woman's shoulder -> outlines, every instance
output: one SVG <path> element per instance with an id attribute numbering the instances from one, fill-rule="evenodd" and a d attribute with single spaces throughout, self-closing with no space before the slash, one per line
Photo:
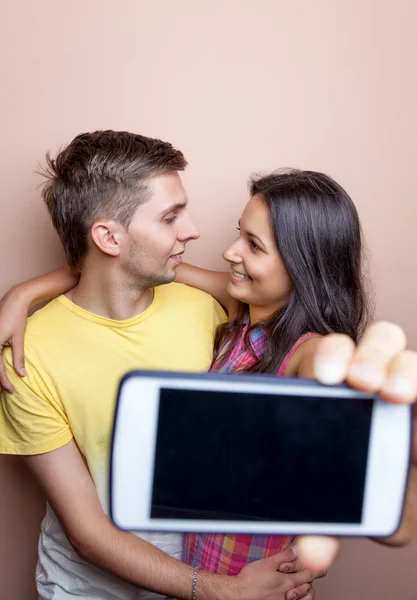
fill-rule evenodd
<path id="1" fill-rule="evenodd" d="M 281 364 L 278 375 L 283 376 L 290 376 L 313 377 L 313 363 L 315 354 L 323 336 L 320 334 L 312 332 L 308 332 L 299 338 L 285 357 Z"/>

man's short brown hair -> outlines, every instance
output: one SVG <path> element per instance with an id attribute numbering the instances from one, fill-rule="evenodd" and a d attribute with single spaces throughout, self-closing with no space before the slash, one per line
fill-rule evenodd
<path id="1" fill-rule="evenodd" d="M 103 218 L 115 219 L 127 228 L 139 204 L 149 199 L 148 179 L 164 173 L 184 170 L 187 164 L 183 154 L 169 143 L 132 133 L 108 130 L 80 134 L 53 159 L 47 152 L 45 169 L 43 173 L 47 180 L 44 185 L 42 194 L 52 219 L 53 224 L 64 247 L 68 262 L 74 270 L 79 271 L 88 250 L 87 234 L 96 220 Z"/>

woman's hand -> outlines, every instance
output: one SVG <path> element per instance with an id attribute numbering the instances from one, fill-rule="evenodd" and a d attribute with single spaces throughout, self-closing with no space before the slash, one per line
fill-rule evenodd
<path id="1" fill-rule="evenodd" d="M 0 387 L 12 392 L 13 388 L 6 375 L 4 362 L 1 355 L 1 350 L 6 346 L 12 346 L 13 362 L 14 368 L 19 375 L 24 376 L 24 338 L 27 321 L 27 314 L 30 307 L 43 302 L 48 301 L 66 292 L 77 285 L 79 277 L 73 273 L 67 266 L 57 270 L 13 286 L 0 301 Z"/>
<path id="2" fill-rule="evenodd" d="M 24 338 L 27 321 L 27 315 L 30 304 L 18 288 L 11 288 L 0 301 L 0 389 L 3 388 L 10 392 L 13 392 L 13 387 L 7 377 L 4 363 L 1 352 L 5 346 L 11 346 L 12 350 L 14 368 L 19 375 L 25 376 L 24 359 Z"/>
<path id="3" fill-rule="evenodd" d="M 331 385 L 346 382 L 353 387 L 363 391 L 378 392 L 383 399 L 389 402 L 409 404 L 415 404 L 417 396 L 417 353 L 406 349 L 406 336 L 399 326 L 386 322 L 379 322 L 369 326 L 357 347 L 347 335 L 332 334 L 322 338 L 316 349 L 314 363 L 314 375 L 321 383 Z M 403 521 L 398 531 L 392 537 L 378 541 L 388 545 L 404 545 L 417 535 L 417 421 L 414 417 L 414 439 L 412 463 Z M 298 539 L 297 543 L 300 559 L 307 569 L 327 569 L 333 561 L 339 548 L 339 543 L 335 538 L 306 536 Z"/>

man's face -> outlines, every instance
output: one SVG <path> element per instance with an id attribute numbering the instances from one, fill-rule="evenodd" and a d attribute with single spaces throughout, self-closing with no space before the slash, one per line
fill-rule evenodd
<path id="1" fill-rule="evenodd" d="M 150 199 L 138 207 L 134 216 L 127 230 L 127 235 L 122 253 L 120 257 L 123 271 L 141 287 L 151 287 L 172 282 L 175 278 L 176 267 L 182 262 L 182 255 L 189 240 L 199 238 L 199 232 L 189 214 L 187 208 L 187 196 L 178 172 L 174 172 L 161 175 L 150 180 L 149 184 Z"/>

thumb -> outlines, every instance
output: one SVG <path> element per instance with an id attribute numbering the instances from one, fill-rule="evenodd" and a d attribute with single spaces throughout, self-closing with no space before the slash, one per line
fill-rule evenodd
<path id="1" fill-rule="evenodd" d="M 11 339 L 11 343 L 13 359 L 13 365 L 15 370 L 19 375 L 24 376 L 26 375 L 24 357 L 24 331 L 23 334 L 15 336 Z"/>
<path id="2" fill-rule="evenodd" d="M 339 550 L 339 542 L 336 538 L 320 536 L 305 536 L 297 539 L 298 554 L 302 563 L 305 568 L 315 571 L 327 570 L 334 560 Z"/>

